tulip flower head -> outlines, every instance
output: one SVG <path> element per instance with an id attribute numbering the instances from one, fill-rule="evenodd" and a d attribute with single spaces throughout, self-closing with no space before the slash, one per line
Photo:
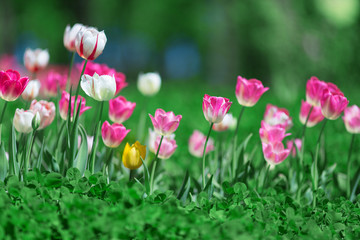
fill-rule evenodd
<path id="1" fill-rule="evenodd" d="M 328 89 L 323 90 L 323 95 L 321 99 L 321 110 L 324 117 L 331 120 L 334 120 L 338 118 L 347 106 L 349 102 L 345 96 L 340 92 L 334 92 Z"/>
<path id="2" fill-rule="evenodd" d="M 65 90 L 67 82 L 67 75 L 65 74 L 61 74 L 52 70 L 48 72 L 44 79 L 42 79 L 42 89 L 45 95 L 52 97 L 54 97 L 58 95 L 58 90 L 62 91 Z"/>
<path id="3" fill-rule="evenodd" d="M 99 76 L 96 72 L 92 77 L 89 75 L 84 74 L 81 78 L 81 87 L 87 95 L 93 98 L 98 101 L 107 101 L 111 99 L 115 96 L 116 86 L 116 82 L 114 76 L 104 75 Z"/>
<path id="4" fill-rule="evenodd" d="M 269 88 L 263 86 L 262 82 L 256 79 L 252 79 L 248 80 L 239 76 L 238 75 L 236 89 L 235 93 L 238 101 L 240 105 L 248 107 L 251 107 L 255 105 L 258 101 L 262 95 L 262 94 L 266 92 Z"/>
<path id="5" fill-rule="evenodd" d="M 76 50 L 80 57 L 81 57 L 88 60 L 94 60 L 102 53 L 107 41 L 106 35 L 105 35 L 104 31 L 99 32 L 98 30 L 92 27 L 82 27 L 78 32 L 75 41 L 75 46 Z"/>
<path id="6" fill-rule="evenodd" d="M 354 105 L 350 107 L 348 107 L 344 110 L 344 114 L 343 119 L 345 126 L 348 132 L 352 134 L 360 134 L 360 109 L 358 106 Z"/>
<path id="7" fill-rule="evenodd" d="M 153 130 L 150 128 L 149 127 L 148 143 L 148 147 L 151 152 L 155 154 L 156 154 L 157 149 L 155 149 L 155 143 L 158 136 L 162 136 L 161 135 L 157 133 Z M 169 140 L 171 140 L 175 139 L 175 134 L 171 134 L 163 137 L 166 138 Z"/>
<path id="8" fill-rule="evenodd" d="M 175 151 L 177 147 L 176 142 L 174 139 L 171 140 L 165 137 L 164 137 L 160 147 L 159 153 L 158 157 L 161 159 L 167 159 L 171 157 Z M 155 149 L 158 149 L 160 142 L 161 138 L 162 137 L 158 136 L 155 142 Z"/>
<path id="9" fill-rule="evenodd" d="M 213 130 L 216 131 L 225 131 L 229 129 L 234 130 L 236 128 L 237 120 L 231 113 L 227 113 L 224 118 L 220 123 L 217 123 L 213 125 Z"/>
<path id="10" fill-rule="evenodd" d="M 192 134 L 189 139 L 188 144 L 188 148 L 190 153 L 194 156 L 200 158 L 203 156 L 204 147 L 206 139 L 206 137 L 204 134 L 197 130 L 194 130 Z M 214 140 L 210 137 L 207 144 L 206 150 L 206 154 L 209 152 L 214 150 Z"/>
<path id="11" fill-rule="evenodd" d="M 61 98 L 59 101 L 59 109 L 60 115 L 63 120 L 67 120 L 68 115 L 68 111 L 69 105 L 70 94 L 63 90 Z M 84 97 L 80 96 L 78 96 L 75 109 L 77 110 L 80 103 L 80 109 L 79 116 L 83 114 L 83 113 L 91 108 L 92 107 L 86 106 L 86 100 Z M 71 99 L 71 121 L 73 120 L 74 112 L 75 100 L 75 96 L 72 96 Z"/>
<path id="12" fill-rule="evenodd" d="M 103 141 L 106 146 L 111 148 L 115 148 L 119 146 L 123 140 L 130 131 L 125 128 L 122 124 L 115 123 L 111 125 L 110 125 L 108 121 L 105 121 L 102 126 L 101 132 Z"/>
<path id="13" fill-rule="evenodd" d="M 291 128 L 293 124 L 292 122 L 292 118 L 289 116 L 289 112 L 285 109 L 283 108 L 279 108 L 276 106 L 269 104 L 266 106 L 266 110 L 264 116 L 264 121 L 268 124 L 272 126 L 279 126 L 284 128 L 287 130 Z"/>
<path id="14" fill-rule="evenodd" d="M 279 164 L 285 160 L 289 155 L 290 153 L 290 149 L 284 149 L 284 146 L 282 142 L 270 142 L 268 143 L 262 142 L 262 147 L 265 160 L 271 165 L 275 165 Z"/>
<path id="15" fill-rule="evenodd" d="M 77 35 L 77 34 L 81 29 L 85 27 L 84 25 L 77 23 L 72 26 L 74 27 L 70 27 L 70 25 L 67 25 L 65 29 L 63 40 L 64 45 L 69 51 L 74 52 L 76 51 L 75 42 Z"/>
<path id="16" fill-rule="evenodd" d="M 137 104 L 126 100 L 126 98 L 122 96 L 120 96 L 116 98 L 109 101 L 109 117 L 111 121 L 118 123 L 122 123 L 128 119 L 132 114 L 136 105 Z"/>
<path id="17" fill-rule="evenodd" d="M 204 115 L 207 121 L 211 123 L 219 123 L 222 121 L 229 110 L 230 106 L 231 106 L 232 102 L 229 101 L 229 99 L 222 97 L 208 96 L 210 95 L 205 94 L 203 100 L 203 104 L 202 106 Z"/>
<path id="18" fill-rule="evenodd" d="M 146 147 L 145 145 L 141 145 L 137 140 L 135 143 L 130 146 L 129 143 L 126 143 L 123 153 L 122 157 L 122 161 L 125 167 L 131 170 L 134 170 L 139 168 L 142 164 L 142 162 L 141 158 L 144 160 L 146 156 Z"/>
<path id="19" fill-rule="evenodd" d="M 300 111 L 299 118 L 301 123 L 304 124 L 305 124 L 307 118 L 311 107 L 313 107 L 306 126 L 309 127 L 313 127 L 324 119 L 324 116 L 322 115 L 321 108 L 316 106 L 313 106 L 307 102 L 302 100 L 301 110 Z"/>
<path id="20" fill-rule="evenodd" d="M 163 135 L 165 136 L 170 135 L 175 132 L 179 125 L 181 118 L 182 120 L 182 115 L 177 115 L 177 116 L 172 112 L 166 112 L 162 109 L 157 109 L 155 112 L 154 118 L 150 113 L 149 115 L 151 119 L 154 129 L 158 134 Z"/>
<path id="21" fill-rule="evenodd" d="M 260 137 L 262 142 L 268 143 L 271 142 L 280 142 L 287 136 L 291 135 L 290 133 L 286 134 L 286 129 L 280 126 L 272 126 L 268 124 L 264 121 L 261 122 L 261 127 L 259 131 Z"/>
<path id="22" fill-rule="evenodd" d="M 26 49 L 24 56 L 24 64 L 28 71 L 35 73 L 43 69 L 48 65 L 49 59 L 50 58 L 48 50 L 36 49 L 34 50 L 30 49 Z"/>
<path id="23" fill-rule="evenodd" d="M 40 89 L 41 86 L 40 81 L 36 80 L 32 80 L 28 82 L 28 84 L 25 89 L 21 95 L 24 100 L 27 101 L 31 101 L 37 97 L 39 93 Z"/>
<path id="24" fill-rule="evenodd" d="M 21 79 L 19 72 L 10 69 L 6 71 L 0 71 L 0 97 L 6 101 L 14 101 L 22 94 L 26 87 L 29 81 L 29 77 L 22 77 Z"/>
<path id="25" fill-rule="evenodd" d="M 150 72 L 151 73 L 144 73 L 146 74 L 140 73 L 137 82 L 137 86 L 139 91 L 145 96 L 152 96 L 156 94 L 157 94 L 160 89 L 161 85 L 161 78 L 159 74 Z"/>
<path id="26" fill-rule="evenodd" d="M 297 151 L 297 149 L 300 153 L 301 152 L 302 144 L 302 143 L 301 139 L 297 139 L 293 140 L 288 140 L 287 143 L 287 148 L 290 149 L 292 157 L 296 157 Z M 294 143 L 295 141 L 295 145 L 294 147 Z"/>
<path id="27" fill-rule="evenodd" d="M 320 107 L 320 102 L 323 92 L 323 90 L 327 88 L 327 83 L 318 79 L 317 77 L 313 76 L 307 81 L 306 88 L 306 101 L 311 105 Z"/>
<path id="28" fill-rule="evenodd" d="M 30 108 L 34 113 L 35 114 L 38 112 L 40 116 L 41 121 L 40 122 L 39 130 L 43 129 L 52 123 L 55 117 L 55 110 L 56 112 L 55 106 L 53 102 L 48 102 L 43 100 L 37 101 L 38 100 L 33 100 L 31 103 Z"/>
<path id="29" fill-rule="evenodd" d="M 13 120 L 13 124 L 16 130 L 21 133 L 29 133 L 33 130 L 32 125 L 32 121 L 34 117 L 34 112 L 31 110 L 16 109 L 15 114 Z"/>

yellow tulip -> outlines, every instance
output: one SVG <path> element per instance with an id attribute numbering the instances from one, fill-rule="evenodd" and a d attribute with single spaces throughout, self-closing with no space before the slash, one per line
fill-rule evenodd
<path id="1" fill-rule="evenodd" d="M 146 147 L 145 145 L 141 145 L 137 140 L 135 143 L 130 146 L 129 143 L 126 143 L 126 146 L 125 146 L 122 158 L 123 163 L 126 168 L 133 170 L 138 169 L 142 164 L 142 162 L 140 158 L 145 159 L 146 153 Z"/>

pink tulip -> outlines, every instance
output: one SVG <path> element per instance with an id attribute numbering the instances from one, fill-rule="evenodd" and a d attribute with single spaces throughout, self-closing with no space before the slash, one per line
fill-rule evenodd
<path id="1" fill-rule="evenodd" d="M 353 106 L 345 108 L 344 113 L 343 120 L 346 128 L 349 133 L 355 134 L 359 134 L 360 132 L 360 109 L 358 106 L 354 105 Z"/>
<path id="2" fill-rule="evenodd" d="M 248 107 L 251 107 L 255 105 L 258 101 L 262 95 L 262 94 L 266 92 L 269 88 L 263 86 L 262 82 L 256 79 L 252 79 L 248 80 L 239 76 L 238 75 L 236 89 L 235 93 L 238 101 L 240 105 Z"/>
<path id="3" fill-rule="evenodd" d="M 155 132 L 156 132 L 161 135 L 169 135 L 173 133 L 178 128 L 181 118 L 182 120 L 182 115 L 177 115 L 177 116 L 172 112 L 166 112 L 162 109 L 157 109 L 155 113 L 155 117 L 153 117 L 150 113 L 149 115 L 153 124 Z"/>
<path id="4" fill-rule="evenodd" d="M 223 119 L 229 110 L 230 107 L 232 103 L 227 98 L 210 96 L 206 94 L 205 94 L 203 99 L 203 103 L 202 108 L 203 106 L 203 112 L 206 119 L 208 121 L 211 123 L 220 123 Z"/>
<path id="5" fill-rule="evenodd" d="M 122 96 L 120 96 L 114 99 L 110 100 L 109 101 L 109 118 L 114 122 L 118 123 L 122 123 L 128 119 L 132 114 L 136 105 L 137 104 L 126 100 L 126 98 Z"/>
<path id="6" fill-rule="evenodd" d="M 92 27 L 82 27 L 78 32 L 75 41 L 75 46 L 76 50 L 80 57 L 81 57 L 88 60 L 93 60 L 95 59 L 102 53 L 107 41 L 106 35 L 105 35 L 104 31 L 99 32 L 98 30 Z"/>
<path id="7" fill-rule="evenodd" d="M 261 127 L 259 131 L 260 137 L 262 142 L 268 143 L 271 142 L 280 142 L 287 136 L 291 135 L 290 133 L 286 134 L 286 132 L 285 128 L 278 126 L 272 126 L 268 124 L 264 121 L 261 122 Z"/>
<path id="8" fill-rule="evenodd" d="M 122 124 L 115 123 L 111 125 L 110 125 L 108 121 L 105 121 L 102 126 L 101 132 L 102 134 L 102 138 L 104 143 L 107 147 L 114 148 L 118 147 L 126 136 L 130 131 L 125 128 Z"/>
<path id="9" fill-rule="evenodd" d="M 296 139 L 294 140 L 288 140 L 287 143 L 287 148 L 291 150 L 291 155 L 294 157 L 296 157 L 297 152 L 297 148 L 300 153 L 302 147 L 302 143 L 301 139 Z M 295 141 L 295 147 L 293 144 Z"/>
<path id="10" fill-rule="evenodd" d="M 59 109 L 60 115 L 63 120 L 67 120 L 68 115 L 69 101 L 70 94 L 63 90 L 61 98 L 59 101 Z M 81 103 L 79 115 L 81 115 L 86 111 L 90 109 L 92 107 L 86 106 L 85 107 L 86 101 L 86 100 L 84 97 L 80 96 L 78 96 L 76 106 L 76 112 L 81 101 Z M 71 120 L 73 119 L 75 102 L 75 96 L 72 96 L 71 99 Z"/>
<path id="11" fill-rule="evenodd" d="M 164 137 L 162 141 L 158 157 L 161 159 L 167 159 L 171 157 L 177 148 L 176 142 L 173 138 L 172 140 L 165 137 Z M 155 149 L 157 150 L 159 146 L 161 138 L 162 137 L 158 136 L 155 142 Z"/>
<path id="12" fill-rule="evenodd" d="M 157 149 L 155 149 L 155 143 L 158 136 L 162 136 L 161 135 L 157 133 L 153 130 L 150 127 L 149 129 L 148 142 L 147 147 L 148 145 L 149 150 L 155 154 L 156 154 Z M 170 134 L 172 135 L 164 136 L 164 138 L 167 138 L 169 140 L 174 140 L 175 136 L 175 134 Z"/>
<path id="13" fill-rule="evenodd" d="M 347 106 L 349 102 L 345 96 L 340 92 L 334 92 L 328 89 L 323 90 L 323 95 L 321 99 L 321 111 L 325 118 L 332 120 L 334 120 L 338 118 Z"/>
<path id="14" fill-rule="evenodd" d="M 264 116 L 264 121 L 268 124 L 272 126 L 279 126 L 286 129 L 287 130 L 291 128 L 293 124 L 292 122 L 292 118 L 289 115 L 289 111 L 283 108 L 279 108 L 276 106 L 269 104 L 266 106 L 266 110 Z"/>
<path id="15" fill-rule="evenodd" d="M 10 70 L 4 71 L 0 71 L 0 97 L 6 101 L 14 101 L 22 94 L 26 87 L 29 81 L 29 77 L 23 77 L 21 78 L 19 73 L 17 71 L 9 69 Z"/>
<path id="16" fill-rule="evenodd" d="M 324 116 L 322 115 L 321 108 L 314 105 L 310 115 L 306 126 L 309 127 L 313 127 L 324 119 Z M 301 123 L 304 124 L 305 124 L 307 118 L 312 105 L 307 102 L 302 100 L 301 110 L 300 111 L 299 118 Z"/>
<path id="17" fill-rule="evenodd" d="M 67 82 L 67 75 L 65 74 L 61 74 L 52 70 L 47 73 L 47 75 L 42 80 L 42 82 L 41 87 L 45 95 L 53 97 L 57 96 L 58 92 L 58 88 L 61 91 L 65 90 Z"/>
<path id="18" fill-rule="evenodd" d="M 204 134 L 197 130 L 194 130 L 192 134 L 189 139 L 188 143 L 188 147 L 189 151 L 193 156 L 201 158 L 203 155 L 204 147 L 206 139 L 206 137 Z M 209 138 L 206 149 L 206 154 L 209 152 L 214 150 L 214 140 L 211 138 Z"/>
<path id="19" fill-rule="evenodd" d="M 40 116 L 40 123 L 39 130 L 44 128 L 52 123 L 54 119 L 55 115 L 55 110 L 56 112 L 55 106 L 53 102 L 48 102 L 43 100 L 37 101 L 38 100 L 33 100 L 31 103 L 30 108 L 34 113 L 35 115 L 37 111 L 38 112 Z"/>
<path id="20" fill-rule="evenodd" d="M 312 76 L 308 81 L 306 87 L 306 100 L 310 105 L 320 107 L 322 103 L 320 103 L 323 93 L 324 89 L 328 88 L 329 90 L 333 92 L 337 92 L 342 93 L 336 85 L 332 83 L 328 83 L 320 80 L 316 77 Z"/>
<path id="21" fill-rule="evenodd" d="M 267 162 L 272 165 L 276 165 L 282 162 L 288 157 L 290 153 L 290 149 L 284 149 L 284 146 L 282 142 L 270 142 L 268 143 L 262 142 L 262 145 L 264 157 Z"/>
<path id="22" fill-rule="evenodd" d="M 212 130 L 213 129 L 215 131 L 225 131 L 229 129 L 234 130 L 236 127 L 237 121 L 236 117 L 235 119 L 231 113 L 227 113 L 223 119 L 220 123 L 213 124 Z"/>

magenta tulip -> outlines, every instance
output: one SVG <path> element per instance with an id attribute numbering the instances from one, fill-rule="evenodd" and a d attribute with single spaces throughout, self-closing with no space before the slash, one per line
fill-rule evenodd
<path id="1" fill-rule="evenodd" d="M 299 118 L 301 123 L 304 124 L 305 124 L 307 118 L 311 107 L 313 107 L 306 126 L 309 127 L 313 127 L 324 119 L 324 116 L 322 115 L 321 108 L 316 106 L 313 106 L 307 102 L 302 100 L 301 110 L 300 111 Z"/>
<path id="2" fill-rule="evenodd" d="M 262 82 L 256 79 L 252 79 L 248 80 L 239 76 L 238 75 L 236 89 L 235 93 L 238 101 L 240 105 L 248 107 L 251 107 L 255 105 L 258 101 L 262 95 L 262 94 L 266 92 L 269 88 L 263 86 Z"/>
<path id="3" fill-rule="evenodd" d="M 289 111 L 283 108 L 279 108 L 276 106 L 269 104 L 266 107 L 265 113 L 264 116 L 264 121 L 268 124 L 272 126 L 279 126 L 284 128 L 287 130 L 291 128 L 293 124 L 292 122 L 292 118 L 289 115 Z"/>
<path id="4" fill-rule="evenodd" d="M 150 113 L 149 115 L 151 119 L 154 129 L 158 134 L 166 136 L 172 134 L 178 128 L 181 118 L 182 120 L 182 115 L 177 115 L 177 116 L 172 112 L 166 112 L 162 109 L 157 109 L 154 118 Z"/>
<path id="5" fill-rule="evenodd" d="M 65 90 L 67 82 L 67 75 L 65 74 L 61 74 L 52 70 L 48 72 L 44 79 L 42 79 L 41 89 L 43 90 L 44 94 L 50 96 L 50 97 L 54 97 L 57 96 L 58 92 L 58 90 L 61 91 Z"/>
<path id="6" fill-rule="evenodd" d="M 323 95 L 321 99 L 321 110 L 324 117 L 331 120 L 334 120 L 338 118 L 347 106 L 349 102 L 345 96 L 340 92 L 334 92 L 328 89 L 323 90 Z"/>
<path id="7" fill-rule="evenodd" d="M 0 97 L 6 101 L 14 101 L 22 94 L 26 87 L 29 81 L 29 77 L 22 77 L 22 79 L 20 75 L 17 71 L 9 69 L 10 70 L 4 71 L 0 71 Z"/>
<path id="8" fill-rule="evenodd" d="M 205 94 L 203 99 L 203 103 L 202 108 L 203 106 L 203 112 L 206 119 L 208 121 L 211 123 L 220 123 L 223 119 L 229 110 L 230 106 L 231 106 L 232 102 L 229 101 L 229 99 L 222 97 L 208 96 L 210 95 Z"/>
<path id="9" fill-rule="evenodd" d="M 169 139 L 164 137 L 161 144 L 158 157 L 161 159 L 167 159 L 171 157 L 175 151 L 177 147 L 176 142 L 174 139 Z M 155 143 L 155 149 L 158 149 L 160 142 L 161 138 L 162 137 L 158 136 Z"/>
<path id="10" fill-rule="evenodd" d="M 344 113 L 343 120 L 346 128 L 349 133 L 356 134 L 360 134 L 360 109 L 358 106 L 354 105 L 353 106 L 345 108 Z"/>
<path id="11" fill-rule="evenodd" d="M 114 99 L 110 100 L 109 101 L 109 118 L 114 122 L 118 123 L 122 123 L 128 119 L 132 114 L 136 105 L 137 104 L 126 100 L 126 98 L 122 96 L 120 96 Z"/>
<path id="12" fill-rule="evenodd" d="M 317 106 L 320 107 L 320 102 L 323 92 L 323 90 L 327 88 L 327 83 L 318 79 L 317 77 L 313 76 L 308 80 L 308 81 L 306 85 L 306 101 L 313 106 Z"/>
<path id="13" fill-rule="evenodd" d="M 272 126 L 268 124 L 264 121 L 261 122 L 261 127 L 259 131 L 260 137 L 262 142 L 266 143 L 273 142 L 280 142 L 287 136 L 291 135 L 290 133 L 286 134 L 286 132 L 285 128 L 278 126 Z"/>
<path id="14" fill-rule="evenodd" d="M 59 101 L 59 109 L 60 115 L 63 120 L 67 120 L 68 114 L 69 102 L 70 94 L 63 90 L 61 98 Z M 86 111 L 90 109 L 92 107 L 86 106 L 85 107 L 86 101 L 87 100 L 83 97 L 82 96 L 78 96 L 76 106 L 76 110 L 77 110 L 80 103 L 81 102 L 79 115 L 81 115 Z M 71 120 L 73 119 L 75 102 L 75 96 L 72 96 L 71 99 Z"/>
<path id="15" fill-rule="evenodd" d="M 110 125 L 108 121 L 105 121 L 102 126 L 101 132 L 103 141 L 105 145 L 111 148 L 115 148 L 119 146 L 123 140 L 130 131 L 125 128 L 122 124 L 115 123 L 111 125 Z"/>
<path id="16" fill-rule="evenodd" d="M 297 152 L 297 148 L 299 152 L 301 152 L 302 144 L 302 143 L 301 139 L 297 139 L 293 140 L 288 140 L 287 143 L 287 148 L 290 149 L 292 157 L 296 157 Z M 295 141 L 295 145 L 294 147 L 294 143 Z"/>
<path id="17" fill-rule="evenodd" d="M 270 142 L 268 143 L 262 142 L 262 147 L 265 160 L 271 165 L 275 165 L 279 164 L 285 160 L 289 155 L 290 153 L 290 149 L 284 149 L 284 146 L 282 142 Z"/>
<path id="18" fill-rule="evenodd" d="M 188 144 L 188 148 L 190 153 L 194 156 L 199 158 L 203 156 L 204 146 L 206 140 L 206 136 L 204 134 L 197 130 L 194 130 L 192 134 L 189 139 Z M 206 154 L 209 152 L 214 150 L 214 140 L 211 138 L 209 138 L 206 149 Z"/>

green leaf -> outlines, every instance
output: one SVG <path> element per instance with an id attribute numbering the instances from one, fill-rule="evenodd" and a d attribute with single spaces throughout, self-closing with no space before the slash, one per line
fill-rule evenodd
<path id="1" fill-rule="evenodd" d="M 82 141 L 81 142 L 80 148 L 76 157 L 73 163 L 73 167 L 75 167 L 79 170 L 82 177 L 85 171 L 88 158 L 88 150 L 87 137 L 85 129 L 84 130 L 83 126 L 79 125 L 79 128 L 81 136 Z"/>
<path id="2" fill-rule="evenodd" d="M 213 181 L 213 173 L 210 178 L 206 184 L 205 189 L 204 187 L 204 192 L 207 192 L 208 193 L 208 197 L 210 200 L 213 194 L 214 188 L 213 183 L 212 179 Z"/>
<path id="3" fill-rule="evenodd" d="M 1 147 L 0 148 L 0 179 L 2 182 L 6 178 L 8 169 L 8 162 L 5 151 L 4 147 L 2 143 L 0 143 Z"/>
<path id="4" fill-rule="evenodd" d="M 189 171 L 187 170 L 184 178 L 183 183 L 177 196 L 177 199 L 181 200 L 182 203 L 185 204 L 190 188 L 191 184 L 189 173 Z"/>
<path id="5" fill-rule="evenodd" d="M 40 150 L 37 160 L 33 162 L 33 166 L 32 167 L 33 169 L 38 168 L 36 169 L 41 169 L 41 167 L 43 159 L 44 149 L 45 144 L 45 140 L 44 138 L 40 149 Z"/>
<path id="6" fill-rule="evenodd" d="M 17 155 L 16 140 L 16 136 L 15 131 L 13 123 L 11 128 L 10 135 L 9 140 L 10 138 L 9 145 L 9 171 L 10 175 L 14 175 L 18 176 L 19 174 L 19 168 L 20 168 L 19 164 L 17 160 Z"/>
<path id="7" fill-rule="evenodd" d="M 143 164 L 144 168 L 144 183 L 147 195 L 148 194 L 150 193 L 150 176 L 147 166 L 141 156 L 140 158 Z"/>
<path id="8" fill-rule="evenodd" d="M 62 175 L 58 173 L 52 172 L 45 176 L 44 183 L 46 187 L 50 187 L 55 188 L 60 187 L 62 184 Z"/>

